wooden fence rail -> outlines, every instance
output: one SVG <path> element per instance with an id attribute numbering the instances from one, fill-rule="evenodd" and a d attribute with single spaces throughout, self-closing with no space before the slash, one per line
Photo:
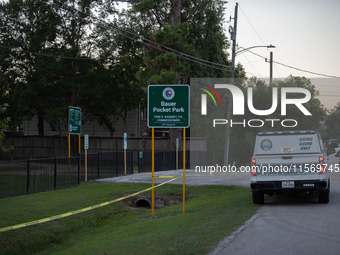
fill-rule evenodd
<path id="1" fill-rule="evenodd" d="M 11 160 L 33 158 L 43 158 L 66 157 L 68 156 L 68 144 L 67 137 L 47 136 L 14 136 L 8 137 L 2 143 L 7 146 L 12 145 L 15 149 L 5 153 L 0 150 L 0 160 Z M 123 137 L 89 137 L 89 146 L 88 153 L 97 153 L 97 151 L 109 151 L 124 150 L 124 141 Z M 141 151 L 151 151 L 151 138 L 128 138 L 127 143 L 127 148 L 136 152 Z M 187 148 L 190 148 L 190 143 L 195 144 L 195 150 L 207 151 L 207 145 L 206 138 L 186 138 L 186 144 Z M 168 151 L 170 147 L 170 140 L 167 138 L 155 138 L 155 151 Z M 78 155 L 79 147 L 78 135 L 71 135 L 71 156 L 75 156 Z M 84 152 L 84 137 L 81 135 L 81 151 Z"/>

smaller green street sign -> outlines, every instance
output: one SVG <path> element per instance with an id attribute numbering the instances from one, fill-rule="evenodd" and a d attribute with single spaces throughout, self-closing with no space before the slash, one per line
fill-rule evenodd
<path id="1" fill-rule="evenodd" d="M 189 85 L 148 85 L 148 102 L 147 120 L 149 128 L 186 128 L 190 126 L 190 89 Z"/>
<path id="2" fill-rule="evenodd" d="M 81 108 L 77 107 L 69 106 L 69 121 L 68 125 L 69 129 L 69 134 L 81 134 Z"/>
<path id="3" fill-rule="evenodd" d="M 124 133 L 124 150 L 128 149 L 127 148 L 127 133 Z"/>
<path id="4" fill-rule="evenodd" d="M 84 149 L 87 150 L 88 150 L 89 146 L 89 136 L 90 135 L 86 134 L 84 136 Z"/>

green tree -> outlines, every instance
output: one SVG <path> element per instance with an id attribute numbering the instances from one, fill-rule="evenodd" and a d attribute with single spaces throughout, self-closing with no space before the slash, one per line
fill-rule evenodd
<path id="1" fill-rule="evenodd" d="M 237 128 L 232 129 L 231 148 L 232 146 L 231 157 L 233 161 L 248 163 L 252 155 L 256 133 L 264 131 L 307 130 L 315 130 L 320 131 L 322 127 L 322 123 L 326 115 L 326 111 L 319 99 L 317 99 L 318 92 L 309 79 L 302 77 L 289 76 L 284 80 L 274 80 L 271 86 L 268 85 L 264 82 L 255 78 L 248 79 L 243 85 L 243 93 L 246 97 L 247 94 L 246 87 L 253 87 L 253 105 L 255 109 L 262 110 L 270 109 L 272 105 L 272 90 L 275 86 L 278 90 L 278 98 L 276 111 L 272 114 L 262 117 L 253 114 L 245 107 L 245 116 L 233 116 L 233 121 L 242 122 L 244 118 L 247 121 L 251 119 L 274 119 L 280 121 L 274 121 L 273 127 L 271 121 L 264 121 L 265 124 L 261 127 L 249 127 L 246 123 L 246 127 L 242 127 L 241 125 L 237 125 Z M 303 106 L 313 115 L 309 116 L 304 115 L 295 105 L 287 105 L 287 111 L 286 116 L 281 116 L 281 89 L 284 87 L 298 87 L 307 89 L 311 94 L 311 99 Z M 280 122 L 285 119 L 294 119 L 298 123 L 296 127 L 283 127 Z M 290 93 L 286 96 L 289 98 L 301 98 L 305 96 L 298 93 Z M 295 122 L 288 122 L 284 125 L 293 125 Z M 261 124 L 257 122 L 252 125 L 258 125 Z"/>
<path id="2" fill-rule="evenodd" d="M 6 113 L 7 107 L 10 105 L 6 104 L 2 104 L 4 105 L 0 105 L 0 148 L 3 152 L 7 152 L 15 147 L 11 146 L 5 146 L 2 141 L 5 139 L 5 135 L 4 130 L 5 132 L 8 128 L 10 121 L 10 117 L 7 117 L 5 111 Z"/>
<path id="3" fill-rule="evenodd" d="M 329 139 L 340 139 L 340 102 L 338 102 L 334 108 L 330 110 L 327 111 L 327 115 L 325 119 L 324 124 L 325 127 L 323 131 L 324 139 L 328 140 Z"/>
<path id="4" fill-rule="evenodd" d="M 186 0 L 181 0 L 181 22 L 174 27 L 172 18 L 174 14 L 173 7 L 175 1 L 152 1 L 144 0 L 133 5 L 133 10 L 139 18 L 149 25 L 150 31 L 146 38 L 177 51 L 170 53 L 167 48 L 162 48 L 156 49 L 152 47 L 145 47 L 146 51 L 144 58 L 147 68 L 142 71 L 142 77 L 148 77 L 148 84 L 167 83 L 177 84 L 180 78 L 184 79 L 187 77 L 225 77 L 229 75 L 227 68 L 223 68 L 223 65 L 230 65 L 227 50 L 229 44 L 222 27 L 225 1 L 217 0 L 190 1 Z M 215 62 L 222 65 L 217 68 L 212 68 L 210 62 Z M 190 55 L 196 58 L 191 61 L 187 61 L 186 54 Z M 203 62 L 197 60 L 203 59 L 209 62 Z"/>
<path id="5" fill-rule="evenodd" d="M 44 120 L 55 130 L 61 132 L 67 130 L 67 121 L 68 105 L 82 107 L 82 118 L 83 123 L 95 121 L 104 126 L 113 134 L 115 130 L 114 124 L 121 112 L 131 110 L 127 100 L 120 92 L 121 85 L 130 86 L 130 96 L 135 95 L 134 86 L 139 92 L 140 86 L 134 77 L 134 73 L 139 67 L 136 63 L 125 61 L 124 67 L 121 60 L 126 52 L 119 51 L 120 46 L 115 42 L 124 43 L 118 40 L 110 25 L 117 25 L 117 20 L 112 20 L 110 24 L 101 23 L 96 26 L 90 16 L 95 14 L 103 19 L 116 13 L 114 6 L 110 1 L 77 1 L 70 0 L 62 3 L 49 1 L 41 2 L 27 1 L 12 1 L 1 4 L 0 12 L 4 18 L 0 19 L 2 23 L 0 41 L 2 46 L 0 77 L 3 90 L 2 101 L 11 103 L 12 116 L 18 116 L 18 120 L 25 118 L 29 119 L 37 114 L 39 134 L 44 135 Z M 123 72 L 129 74 L 130 80 L 121 81 Z M 139 101 L 132 99 L 134 103 Z"/>
<path id="6" fill-rule="evenodd" d="M 187 38 L 188 44 L 192 45 L 194 49 L 193 55 L 198 58 L 223 65 L 230 66 L 232 62 L 228 59 L 229 55 L 227 51 L 230 45 L 222 26 L 225 21 L 224 18 L 226 1 L 218 0 L 204 0 L 202 1 L 182 1 L 183 6 L 182 21 L 190 25 L 189 28 L 189 34 Z M 222 66 L 212 65 L 219 68 L 212 68 L 209 63 L 205 61 L 205 65 L 194 62 L 190 62 L 190 67 L 187 72 L 189 77 L 206 78 L 204 77 L 215 78 L 222 78 L 230 76 L 230 68 L 225 68 Z"/>
<path id="7" fill-rule="evenodd" d="M 189 83 L 190 77 L 226 77 L 230 75 L 230 71 L 225 66 L 229 65 L 227 49 L 229 44 L 222 27 L 225 1 L 217 0 L 210 0 L 196 1 L 182 0 L 180 8 L 180 19 L 178 23 L 178 1 L 152 1 L 144 0 L 134 4 L 133 9 L 135 15 L 149 27 L 149 34 L 143 36 L 163 46 L 157 48 L 151 41 L 145 48 L 145 52 L 143 57 L 146 67 L 139 72 L 139 76 L 143 79 L 147 80 L 147 84 L 168 84 Z M 173 149 L 175 145 L 174 138 L 180 136 L 178 129 L 170 129 L 170 145 Z M 217 63 L 221 65 L 213 65 L 212 62 Z M 199 61 L 204 58 L 205 62 Z M 175 50 L 170 52 L 169 48 Z"/>
<path id="8" fill-rule="evenodd" d="M 5 81 L 5 92 L 1 99 L 11 104 L 9 113 L 13 116 L 14 122 L 18 122 L 22 116 L 30 117 L 34 113 L 39 116 L 39 127 L 42 128 L 42 111 L 39 105 L 39 98 L 42 94 L 41 87 L 33 93 L 28 93 L 29 97 L 22 98 L 22 92 L 25 96 L 27 92 L 27 77 L 30 73 L 39 72 L 39 66 L 49 66 L 48 61 L 42 62 L 40 57 L 28 52 L 36 52 L 42 54 L 46 53 L 48 48 L 53 48 L 54 42 L 56 38 L 56 28 L 58 25 L 58 18 L 54 11 L 47 5 L 40 2 L 28 1 L 11 1 L 1 4 L 0 9 L 2 23 L 0 41 L 3 48 L 2 49 L 1 80 Z"/>

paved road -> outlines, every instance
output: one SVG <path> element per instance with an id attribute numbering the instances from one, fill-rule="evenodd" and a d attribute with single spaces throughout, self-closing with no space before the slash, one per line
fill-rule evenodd
<path id="1" fill-rule="evenodd" d="M 256 214 L 243 226 L 231 236 L 220 242 L 220 243 L 210 255 L 227 255 L 259 254 L 270 255 L 275 254 L 279 255 L 294 254 L 340 254 L 340 173 L 331 173 L 331 183 L 330 202 L 327 204 L 319 204 L 317 195 L 281 196 L 274 196 L 267 200 L 265 205 L 261 206 Z M 330 157 L 330 163 L 337 163 L 337 159 L 332 154 Z"/>
<path id="2" fill-rule="evenodd" d="M 192 169 L 187 169 L 185 181 L 186 185 L 232 185 L 249 187 L 250 179 L 250 173 L 221 173 L 215 174 L 203 173 L 199 173 Z M 124 176 L 112 178 L 104 179 L 97 180 L 97 182 L 114 183 L 151 183 L 152 176 L 151 173 L 142 173 L 138 174 Z M 154 176 L 180 176 L 183 174 L 183 170 L 182 169 L 178 170 L 164 171 L 159 172 L 155 172 Z M 161 183 L 172 178 L 154 178 L 155 184 Z M 179 178 L 171 182 L 171 184 L 183 184 L 183 178 Z"/>

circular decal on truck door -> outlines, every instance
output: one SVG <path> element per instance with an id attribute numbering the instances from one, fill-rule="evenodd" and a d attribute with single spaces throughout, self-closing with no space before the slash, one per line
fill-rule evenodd
<path id="1" fill-rule="evenodd" d="M 272 147 L 272 142 L 268 139 L 264 139 L 261 143 L 261 149 L 265 151 L 269 151 Z"/>

